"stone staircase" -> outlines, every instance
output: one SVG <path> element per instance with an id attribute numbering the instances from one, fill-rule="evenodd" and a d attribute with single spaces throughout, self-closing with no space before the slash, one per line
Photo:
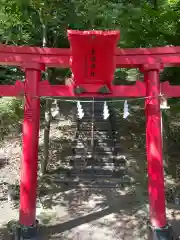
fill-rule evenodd
<path id="1" fill-rule="evenodd" d="M 110 109 L 110 116 L 107 120 L 103 119 L 103 114 L 104 102 L 97 101 L 95 102 L 80 102 L 83 109 L 84 115 L 83 119 L 77 119 L 77 125 L 74 143 L 72 147 L 72 151 L 73 153 L 69 160 L 68 166 L 60 175 L 57 180 L 59 182 L 63 182 L 67 184 L 79 186 L 98 187 L 117 187 L 123 184 L 123 185 L 130 182 L 127 172 L 126 163 L 126 157 L 120 154 L 121 150 L 120 146 L 120 142 L 116 136 L 117 132 L 113 124 L 115 117 Z"/>

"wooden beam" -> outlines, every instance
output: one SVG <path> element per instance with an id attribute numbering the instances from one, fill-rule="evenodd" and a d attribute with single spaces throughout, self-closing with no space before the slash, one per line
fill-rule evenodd
<path id="1" fill-rule="evenodd" d="M 18 66 L 25 62 L 34 62 L 43 63 L 50 67 L 63 67 L 65 68 L 70 66 L 70 59 L 71 53 L 70 49 L 45 48 L 36 47 L 16 46 L 12 46 L 0 45 L 0 63 L 6 65 L 11 65 Z M 125 49 L 117 48 L 115 53 L 116 55 L 116 67 L 134 68 L 139 66 L 145 63 L 149 63 L 151 64 L 159 62 L 163 63 L 167 66 L 180 66 L 180 47 L 158 47 L 156 48 L 151 48 L 129 49 Z"/>

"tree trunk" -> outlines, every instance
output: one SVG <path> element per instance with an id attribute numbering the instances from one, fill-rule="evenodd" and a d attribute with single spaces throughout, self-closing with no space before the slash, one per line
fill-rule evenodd
<path id="1" fill-rule="evenodd" d="M 168 152 L 169 152 L 169 146 L 168 142 L 170 139 L 170 135 L 169 137 L 170 131 L 170 111 L 168 110 L 164 110 L 162 111 L 162 115 L 163 129 L 162 127 L 163 135 L 163 151 L 165 166 L 164 165 L 165 169 L 165 173 L 173 175 L 176 174 L 172 172 L 174 172 L 173 165 L 171 163 Z"/>
<path id="2" fill-rule="evenodd" d="M 158 10 L 158 0 L 154 0 L 154 9 L 157 10 Z"/>
<path id="3" fill-rule="evenodd" d="M 49 137 L 50 133 L 51 115 L 51 110 L 52 100 L 50 99 L 46 99 L 45 106 L 45 115 L 44 132 L 44 157 L 41 161 L 41 173 L 44 174 L 46 173 L 47 169 L 48 162 L 49 158 Z M 46 24 L 44 20 L 45 19 L 43 13 L 42 9 L 40 9 L 39 14 L 40 21 L 42 25 L 42 45 L 43 47 L 47 47 L 47 31 Z M 46 80 L 47 78 L 50 82 L 51 75 L 51 72 L 47 69 L 46 70 Z"/>
<path id="4" fill-rule="evenodd" d="M 41 162 L 41 173 L 44 174 L 45 174 L 47 170 L 47 166 L 49 158 L 49 138 L 50 132 L 51 116 L 51 110 L 52 100 L 48 99 L 46 99 L 45 110 L 45 116 L 44 133 L 44 157 Z"/>

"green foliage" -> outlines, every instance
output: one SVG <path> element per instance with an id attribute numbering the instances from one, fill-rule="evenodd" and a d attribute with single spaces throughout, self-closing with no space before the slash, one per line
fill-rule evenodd
<path id="1" fill-rule="evenodd" d="M 118 68 L 120 69 L 116 69 L 115 74 L 115 78 L 113 83 L 119 85 L 119 84 L 122 85 L 130 85 L 135 83 L 137 81 L 135 80 L 140 80 L 141 78 L 141 76 L 138 69 L 130 69 Z"/>
<path id="2" fill-rule="evenodd" d="M 25 78 L 24 74 L 25 76 L 24 72 L 22 72 L 19 68 L 10 66 L 0 66 L 0 84 L 13 84 L 17 81 L 15 80 L 22 80 Z"/>
<path id="3" fill-rule="evenodd" d="M 23 106 L 22 101 L 17 99 L 13 97 L 4 97 L 0 99 L 0 109 L 1 117 L 0 115 L 1 120 L 7 121 L 5 120 L 11 119 L 13 121 L 20 120 L 18 119 L 22 116 L 23 110 Z"/>
<path id="4" fill-rule="evenodd" d="M 14 127 L 16 128 L 22 118 L 23 114 L 23 101 L 21 100 L 19 100 L 13 97 L 2 97 L 4 98 L 0 98 L 0 123 L 1 127 L 0 132 L 0 138 L 3 138 L 5 134 L 9 133 Z"/>

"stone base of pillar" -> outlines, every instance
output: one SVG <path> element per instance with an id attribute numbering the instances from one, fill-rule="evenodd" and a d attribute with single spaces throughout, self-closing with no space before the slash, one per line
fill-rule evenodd
<path id="1" fill-rule="evenodd" d="M 19 225 L 16 229 L 16 231 L 14 235 L 14 240 L 36 240 L 40 239 L 37 237 L 39 236 L 38 221 L 36 221 L 36 224 L 32 226 L 28 227 L 22 226 L 24 225 Z"/>
<path id="2" fill-rule="evenodd" d="M 162 228 L 154 228 L 150 226 L 149 227 L 148 236 L 148 240 L 176 240 L 180 239 L 176 236 L 175 235 L 171 226 L 168 225 Z"/>

